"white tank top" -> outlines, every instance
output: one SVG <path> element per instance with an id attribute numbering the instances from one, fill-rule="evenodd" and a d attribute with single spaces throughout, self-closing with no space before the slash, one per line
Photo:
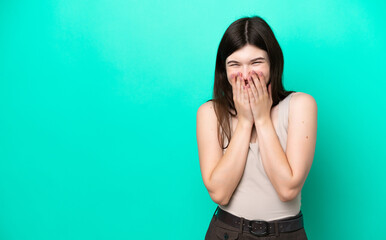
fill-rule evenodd
<path id="1" fill-rule="evenodd" d="M 226 205 L 217 205 L 222 209 L 229 212 L 234 215 L 245 218 L 249 220 L 259 220 L 270 221 L 291 216 L 295 216 L 299 213 L 301 205 L 301 193 L 299 193 L 297 197 L 290 201 L 282 202 L 267 175 L 264 168 L 259 150 L 258 142 L 256 139 L 256 143 L 250 143 L 250 146 L 243 175 L 228 204 Z M 295 92 L 294 92 L 278 103 L 278 122 L 276 132 L 284 152 L 286 152 L 289 104 L 291 97 Z"/>

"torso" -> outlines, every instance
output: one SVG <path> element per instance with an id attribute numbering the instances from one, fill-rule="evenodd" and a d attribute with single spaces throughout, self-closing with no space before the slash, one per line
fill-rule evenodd
<path id="1" fill-rule="evenodd" d="M 277 129 L 277 125 L 278 111 L 278 107 L 280 103 L 273 107 L 272 106 L 271 113 L 271 118 L 274 128 Z M 253 127 L 251 135 L 250 143 L 256 143 L 257 139 L 257 134 L 256 129 L 253 125 Z M 232 117 L 232 136 L 236 128 L 238 120 L 237 117 Z"/>

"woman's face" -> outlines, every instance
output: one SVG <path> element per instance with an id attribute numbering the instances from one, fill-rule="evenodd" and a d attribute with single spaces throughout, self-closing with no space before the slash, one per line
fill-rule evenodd
<path id="1" fill-rule="evenodd" d="M 267 52 L 261 49 L 256 47 L 257 46 L 247 44 L 242 48 L 234 52 L 227 58 L 225 63 L 226 65 L 226 71 L 229 84 L 231 79 L 231 74 L 236 74 L 240 72 L 243 79 L 248 79 L 246 78 L 253 75 L 250 73 L 253 69 L 257 73 L 262 72 L 265 79 L 265 84 L 267 85 L 270 75 L 270 63 L 268 57 Z"/>

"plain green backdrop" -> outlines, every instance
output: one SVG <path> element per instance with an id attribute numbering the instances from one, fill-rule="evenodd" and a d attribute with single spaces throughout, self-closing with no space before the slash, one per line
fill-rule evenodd
<path id="1" fill-rule="evenodd" d="M 386 239 L 384 223 L 386 195 L 385 107 L 386 1 L 339 1 L 329 0 L 307 1 L 148 1 L 101 0 L 32 1 L 21 0 L 0 2 L 0 240 L 129 239 L 203 239 L 216 205 L 211 199 L 202 181 L 196 139 L 196 114 L 198 107 L 211 97 L 213 87 L 215 59 L 219 42 L 227 27 L 238 18 L 256 15 L 263 17 L 272 28 L 283 50 L 285 62 L 283 82 L 286 89 L 308 93 L 314 97 L 318 105 L 318 132 L 314 162 L 302 192 L 302 205 L 306 231 L 310 240 L 357 239 Z"/>

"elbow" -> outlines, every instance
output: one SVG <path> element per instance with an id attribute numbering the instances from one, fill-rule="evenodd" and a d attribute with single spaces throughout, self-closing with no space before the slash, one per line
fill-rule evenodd
<path id="1" fill-rule="evenodd" d="M 223 206 L 228 204 L 229 202 L 229 198 L 223 194 L 219 192 L 213 192 L 209 194 L 211 195 L 210 196 L 213 201 L 218 204 Z"/>
<path id="2" fill-rule="evenodd" d="M 212 200 L 214 202 L 220 205 L 224 206 L 228 204 L 232 195 L 227 194 L 226 189 L 225 189 L 222 187 L 214 186 L 211 181 L 207 181 L 207 185 L 206 183 L 205 185 Z"/>
<path id="3" fill-rule="evenodd" d="M 228 204 L 229 202 L 229 198 L 223 198 L 222 200 L 218 202 L 218 204 L 224 206 Z"/>
<path id="4" fill-rule="evenodd" d="M 288 190 L 284 191 L 280 194 L 279 193 L 279 197 L 282 202 L 286 202 L 291 201 L 297 197 L 299 193 L 300 192 L 296 189 L 286 189 Z"/>

